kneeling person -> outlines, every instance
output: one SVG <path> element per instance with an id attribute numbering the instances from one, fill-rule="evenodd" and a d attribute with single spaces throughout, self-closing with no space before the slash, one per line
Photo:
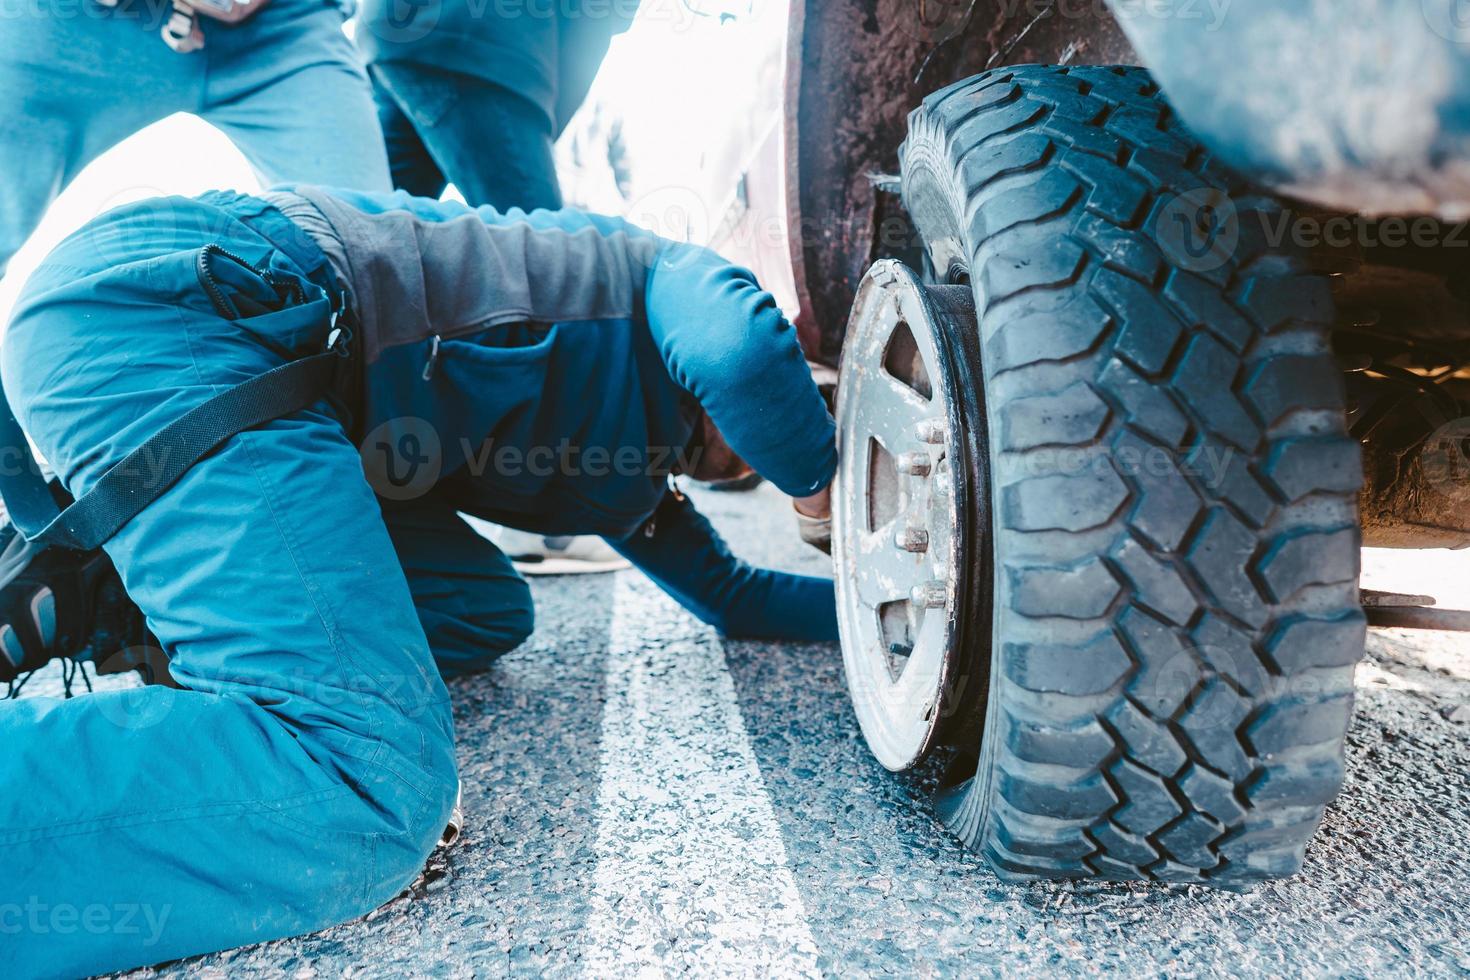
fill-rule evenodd
<path id="1" fill-rule="evenodd" d="M 112 534 L 105 547 L 164 647 L 179 688 L 107 693 L 67 701 L 33 698 L 0 703 L 0 786 L 0 840 L 9 892 L 57 907 L 128 904 L 168 915 L 155 933 L 76 932 L 63 943 L 23 931 L 0 944 L 21 973 L 89 974 L 324 928 L 386 902 L 413 878 L 446 823 L 457 786 L 445 674 L 481 669 L 531 632 L 530 592 L 505 557 L 460 514 L 547 535 L 600 534 L 693 613 L 731 635 L 818 641 L 837 638 L 831 581 L 752 568 L 738 561 L 667 477 L 681 468 L 718 476 L 749 465 L 820 517 L 835 464 L 833 425 L 784 317 L 749 274 L 698 248 L 663 241 L 620 220 L 571 212 L 499 212 L 422 199 L 299 188 L 258 198 L 228 193 L 138 203 L 107 214 L 60 245 L 27 284 L 0 355 L 10 406 L 72 495 L 85 495 L 121 460 L 220 393 L 329 347 L 353 351 L 330 397 L 225 439 Z"/>

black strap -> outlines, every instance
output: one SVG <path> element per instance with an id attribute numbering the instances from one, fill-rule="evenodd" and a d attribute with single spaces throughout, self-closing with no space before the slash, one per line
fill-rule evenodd
<path id="1" fill-rule="evenodd" d="M 31 453 L 22 430 L 0 387 L 0 452 L 0 490 L 11 521 L 29 541 L 86 551 L 99 547 L 151 503 L 176 483 L 193 465 L 236 434 L 309 407 L 329 393 L 343 350 L 336 345 L 330 350 L 281 365 L 208 400 L 176 419 L 108 470 L 88 492 L 63 511 L 58 506 Z"/>

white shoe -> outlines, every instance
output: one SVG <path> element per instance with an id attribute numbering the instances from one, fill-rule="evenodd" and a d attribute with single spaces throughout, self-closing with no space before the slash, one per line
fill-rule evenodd
<path id="1" fill-rule="evenodd" d="M 524 575 L 567 575 L 611 572 L 629 568 L 631 564 L 597 536 L 544 536 L 500 527 L 493 540 L 512 561 L 516 569 Z"/>
<path id="2" fill-rule="evenodd" d="M 457 787 L 456 799 L 451 811 L 445 830 L 441 834 L 438 846 L 447 848 L 453 845 L 460 837 L 464 822 L 462 782 Z"/>

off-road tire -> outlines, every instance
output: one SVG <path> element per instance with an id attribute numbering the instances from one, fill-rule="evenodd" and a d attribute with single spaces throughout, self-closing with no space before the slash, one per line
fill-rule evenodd
<path id="1" fill-rule="evenodd" d="M 1342 376 L 1329 352 L 1330 292 L 1299 255 L 1270 244 L 1282 207 L 1215 164 L 1178 121 L 1145 70 L 1024 66 L 986 72 L 933 94 L 912 115 L 901 155 L 904 199 L 941 280 L 973 284 L 990 446 L 992 544 L 994 568 L 993 623 L 972 624 L 964 642 L 989 652 L 989 686 L 975 776 L 940 794 L 940 815 L 1005 877 L 1091 877 L 1232 883 L 1292 874 L 1344 775 L 1343 745 L 1365 625 L 1358 603 L 1360 456 L 1345 430 Z M 1203 199 L 1238 215 L 1238 243 L 1202 260 L 1171 237 L 1176 217 Z"/>

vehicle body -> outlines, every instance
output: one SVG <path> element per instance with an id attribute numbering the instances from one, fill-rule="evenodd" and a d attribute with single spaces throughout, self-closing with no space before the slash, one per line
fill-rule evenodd
<path id="1" fill-rule="evenodd" d="M 1423 597 L 1358 595 L 1358 548 L 1470 546 L 1470 428 L 1463 409 L 1470 334 L 1470 144 L 1470 25 L 1455 19 L 1456 0 L 1325 2 L 846 0 L 702 4 L 689 0 L 682 29 L 656 36 L 648 8 L 569 132 L 569 198 L 711 246 L 754 269 L 794 319 L 818 380 L 835 386 L 842 463 L 834 496 L 836 572 L 849 686 L 868 745 L 888 769 L 908 769 L 942 748 L 950 762 L 935 801 L 938 815 L 1002 875 L 1147 878 L 1232 885 L 1291 873 L 1342 778 L 1342 749 L 1365 622 L 1464 629 L 1466 616 L 1430 609 Z M 657 43 L 668 45 L 670 86 L 639 85 L 620 57 L 646 65 Z"/>

